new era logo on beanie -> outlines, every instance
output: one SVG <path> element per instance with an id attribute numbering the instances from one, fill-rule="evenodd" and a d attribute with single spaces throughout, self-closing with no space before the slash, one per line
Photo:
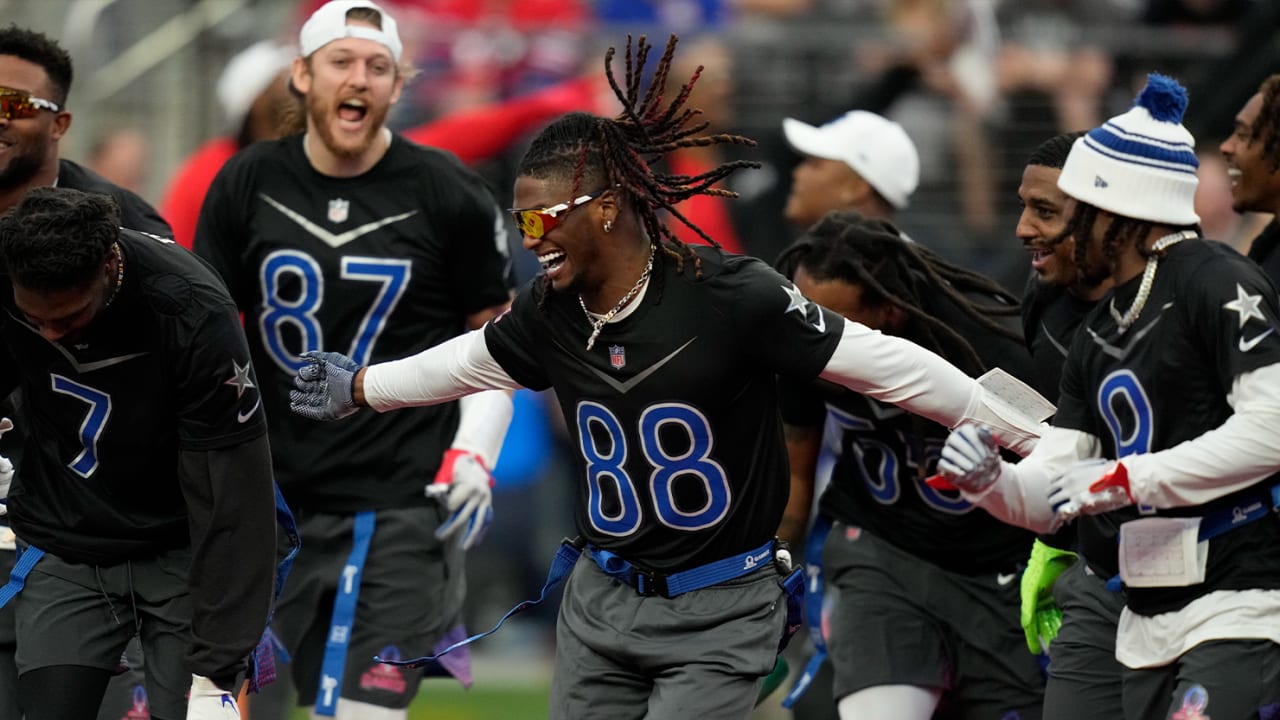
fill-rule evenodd
<path id="1" fill-rule="evenodd" d="M 1058 181 L 1059 189 L 1076 199 L 1121 216 L 1176 226 L 1199 224 L 1193 201 L 1198 182 L 1196 174 L 1198 163 L 1194 150 L 1194 137 L 1180 123 L 1187 104 L 1187 91 L 1172 78 L 1152 73 L 1131 109 L 1090 131 L 1074 143 Z"/>

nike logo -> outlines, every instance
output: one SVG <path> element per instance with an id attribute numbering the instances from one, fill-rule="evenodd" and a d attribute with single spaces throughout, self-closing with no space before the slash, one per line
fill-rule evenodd
<path id="1" fill-rule="evenodd" d="M 246 422 L 255 414 L 261 403 L 261 397 L 260 394 L 253 406 L 247 412 L 241 412 L 237 414 L 237 422 L 241 424 Z"/>
<path id="2" fill-rule="evenodd" d="M 1112 345 L 1102 338 L 1091 328 L 1086 328 L 1093 341 L 1097 344 L 1104 353 L 1117 359 L 1123 360 L 1143 338 L 1151 332 L 1159 322 L 1164 312 L 1173 306 L 1173 301 L 1161 306 L 1158 316 L 1141 329 L 1134 333 L 1123 347 Z"/>
<path id="3" fill-rule="evenodd" d="M 50 342 L 49 344 L 66 359 L 71 366 L 79 373 L 85 373 L 109 367 L 149 354 L 147 351 L 135 353 L 89 362 L 80 363 L 62 344 Z M 40 333 L 23 319 L 16 316 L 11 313 L 7 313 L 24 327 L 38 335 Z"/>
<path id="4" fill-rule="evenodd" d="M 1238 347 L 1241 352 L 1248 352 L 1258 345 L 1264 339 L 1274 331 L 1274 328 L 1268 328 L 1267 330 L 1248 340 L 1243 337 L 1239 338 Z"/>
<path id="5" fill-rule="evenodd" d="M 1055 338 L 1047 326 L 1042 321 L 1041 328 L 1043 335 L 1053 348 L 1064 358 L 1068 355 L 1069 349 Z"/>
<path id="6" fill-rule="evenodd" d="M 415 210 L 377 220 L 341 233 L 336 234 L 313 222 L 304 216 L 265 194 L 259 194 L 262 199 L 316 238 L 333 248 L 338 248 L 382 227 L 398 222 L 417 214 L 420 210 Z"/>
<path id="7" fill-rule="evenodd" d="M 996 577 L 997 583 L 1002 586 L 1006 586 L 1015 580 L 1019 576 L 1015 573 L 1008 574 L 998 573 Z"/>
<path id="8" fill-rule="evenodd" d="M 630 379 L 625 381 L 620 381 L 610 376 L 597 368 L 587 365 L 589 370 L 604 382 L 621 394 L 625 394 L 642 382 L 670 361 L 697 339 L 695 336 L 668 355 Z"/>

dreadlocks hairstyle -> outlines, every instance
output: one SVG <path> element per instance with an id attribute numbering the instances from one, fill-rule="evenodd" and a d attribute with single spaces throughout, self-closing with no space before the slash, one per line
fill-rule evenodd
<path id="1" fill-rule="evenodd" d="M 65 188 L 39 187 L 28 191 L 19 204 L 0 216 L 0 263 L 11 276 L 16 285 L 38 292 L 51 292 L 83 287 L 101 268 L 119 234 L 119 208 L 110 196 Z"/>
<path id="2" fill-rule="evenodd" d="M 1119 255 L 1125 241 L 1136 246 L 1141 256 L 1145 259 L 1163 253 L 1147 250 L 1142 243 L 1155 223 L 1112 213 L 1111 223 L 1102 240 L 1103 256 L 1109 261 L 1114 261 Z M 1100 209 L 1084 201 L 1078 201 L 1062 232 L 1053 242 L 1056 243 L 1073 236 L 1078 238 L 1072 259 L 1086 281 L 1096 281 L 1102 278 L 1085 276 L 1087 265 L 1088 238 L 1092 237 L 1094 225 Z M 1199 224 L 1177 229 L 1193 229 L 1200 234 Z"/>
<path id="3" fill-rule="evenodd" d="M 754 146 L 755 141 L 735 134 L 701 134 L 709 123 L 695 121 L 702 111 L 684 106 L 703 69 L 701 65 L 671 99 L 663 96 L 678 37 L 672 34 L 646 90 L 643 86 L 643 70 L 652 47 L 642 35 L 633 47 L 631 36 L 627 39 L 624 80 L 620 85 L 613 70 L 614 48 L 609 48 L 605 57 L 605 76 L 624 110 L 613 119 L 577 112 L 560 117 L 535 138 L 519 166 L 518 175 L 569 182 L 572 196 L 604 188 L 616 188 L 638 215 L 649 238 L 682 268 L 685 257 L 692 258 L 699 277 L 702 263 L 696 254 L 681 242 L 665 224 L 658 213 L 665 211 L 717 248 L 719 244 L 688 219 L 675 205 L 697 194 L 737 198 L 737 193 L 712 186 L 739 169 L 761 167 L 756 161 L 732 161 L 694 176 L 665 174 L 654 170 L 652 164 L 674 150 L 725 143 Z"/>
<path id="4" fill-rule="evenodd" d="M 61 106 L 65 106 L 70 90 L 73 77 L 72 61 L 68 53 L 46 35 L 11 24 L 0 30 L 0 54 L 16 57 L 39 66 L 45 71 L 51 83 L 54 97 L 48 98 Z"/>
<path id="5" fill-rule="evenodd" d="M 1268 161 L 1271 172 L 1280 171 L 1280 74 L 1272 74 L 1262 84 L 1260 89 L 1263 99 L 1261 108 L 1251 127 L 1251 136 L 1254 141 L 1263 140 L 1263 157 Z"/>
<path id="6" fill-rule="evenodd" d="M 940 292 L 984 328 L 1021 343 L 1023 339 L 1019 333 L 997 321 L 996 317 L 1017 315 L 1021 312 L 1017 299 L 989 278 L 949 263 L 927 248 L 903 238 L 895 226 L 886 220 L 872 219 L 853 211 L 834 211 L 829 213 L 779 256 L 775 267 L 790 279 L 802 268 L 817 281 L 840 281 L 863 288 L 863 302 L 874 305 L 893 304 L 915 321 L 906 335 L 918 344 L 954 361 L 962 369 L 976 376 L 987 369 L 972 345 L 945 322 L 928 312 L 926 299 L 929 294 Z M 992 305 L 975 303 L 968 295 L 984 295 L 994 300 Z"/>
<path id="7" fill-rule="evenodd" d="M 1040 166 L 1049 168 L 1060 169 L 1064 166 L 1075 140 L 1085 135 L 1087 131 L 1077 131 L 1055 135 L 1041 143 L 1032 153 L 1026 162 L 1027 166 Z"/>

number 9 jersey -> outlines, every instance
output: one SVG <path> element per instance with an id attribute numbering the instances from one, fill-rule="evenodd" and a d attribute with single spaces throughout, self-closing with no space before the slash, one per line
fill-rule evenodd
<path id="1" fill-rule="evenodd" d="M 363 364 L 414 354 L 465 332 L 467 316 L 508 302 L 511 284 L 506 229 L 496 203 L 480 178 L 448 153 L 414 144 L 395 134 L 384 156 L 367 172 L 347 179 L 318 173 L 305 156 L 301 135 L 253 145 L 231 159 L 216 178 L 202 207 L 194 247 L 219 270 L 244 316 L 245 330 L 263 391 L 277 479 L 291 505 L 312 511 L 341 513 L 426 504 L 422 486 L 430 481 L 457 428 L 457 403 L 387 415 L 364 412 L 341 423 L 316 424 L 288 411 L 288 392 L 303 351 L 338 351 Z"/>

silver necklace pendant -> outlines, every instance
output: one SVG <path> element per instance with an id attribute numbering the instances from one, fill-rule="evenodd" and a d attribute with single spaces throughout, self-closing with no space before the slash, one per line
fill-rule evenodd
<path id="1" fill-rule="evenodd" d="M 1144 269 L 1137 293 L 1130 308 L 1122 315 L 1116 308 L 1114 296 L 1110 299 L 1109 310 L 1118 327 L 1120 333 L 1124 333 L 1137 319 L 1147 302 L 1154 280 L 1159 261 L 1159 254 L 1168 248 L 1186 239 L 1192 239 L 1198 237 L 1196 232 L 1188 230 L 1164 236 L 1157 240 L 1152 247 L 1153 254 L 1147 258 L 1147 263 Z"/>
<path id="2" fill-rule="evenodd" d="M 579 293 L 578 299 L 580 306 L 592 327 L 592 332 L 588 339 L 586 346 L 587 351 L 592 350 L 594 343 L 605 325 L 610 320 L 638 293 L 648 279 L 652 271 L 654 255 L 654 246 L 650 245 L 650 253 L 646 265 L 638 280 L 633 286 L 611 310 L 601 316 L 597 316 L 587 309 L 585 302 Z"/>

